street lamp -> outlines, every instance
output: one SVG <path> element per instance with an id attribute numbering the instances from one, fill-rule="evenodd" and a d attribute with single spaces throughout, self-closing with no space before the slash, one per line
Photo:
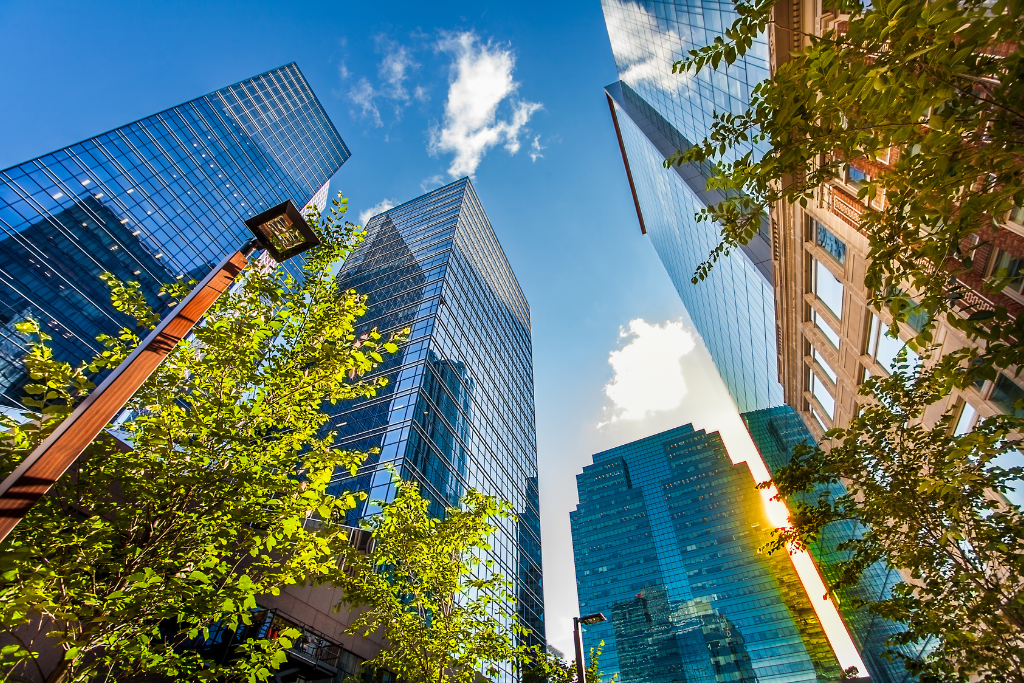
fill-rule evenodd
<path id="1" fill-rule="evenodd" d="M 574 617 L 574 638 L 576 654 L 577 683 L 586 683 L 585 678 L 585 667 L 583 659 L 582 630 L 579 624 L 590 625 L 606 621 L 606 617 L 601 613 L 595 613 L 580 617 Z"/>
<path id="2" fill-rule="evenodd" d="M 255 237 L 227 256 L 175 307 L 131 354 L 0 484 L 0 543 L 31 508 L 68 469 L 85 449 L 118 413 L 176 345 L 188 334 L 248 263 L 248 257 L 258 247 L 264 248 L 278 263 L 320 244 L 319 239 L 290 200 L 286 201 L 246 221 L 246 225 Z"/>

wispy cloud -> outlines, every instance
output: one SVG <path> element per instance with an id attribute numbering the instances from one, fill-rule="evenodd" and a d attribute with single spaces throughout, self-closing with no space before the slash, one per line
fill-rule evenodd
<path id="1" fill-rule="evenodd" d="M 385 198 L 375 205 L 360 212 L 359 217 L 359 225 L 365 225 L 369 219 L 379 214 L 387 211 L 396 206 L 394 200 Z"/>
<path id="2" fill-rule="evenodd" d="M 516 94 L 520 84 L 513 79 L 515 60 L 513 52 L 488 42 L 484 45 L 472 31 L 444 37 L 437 45 L 438 49 L 452 56 L 448 93 L 442 125 L 431 130 L 430 153 L 451 153 L 455 155 L 447 172 L 454 178 L 473 174 L 490 148 L 502 143 L 511 155 L 520 150 L 520 136 L 531 117 L 543 105 L 518 99 Z M 510 111 L 506 117 L 498 117 L 499 106 L 507 100 Z"/>
<path id="3" fill-rule="evenodd" d="M 609 362 L 615 375 L 603 389 L 612 403 L 609 418 L 598 426 L 621 420 L 640 420 L 656 412 L 673 410 L 680 405 L 687 392 L 681 359 L 695 348 L 694 336 L 684 328 L 682 321 L 667 322 L 663 325 L 651 324 L 641 319 L 634 319 L 629 324 L 628 330 L 622 330 L 621 337 L 630 339 L 624 347 L 609 354 Z"/>
<path id="4" fill-rule="evenodd" d="M 349 97 L 353 104 L 357 106 L 361 116 L 370 120 L 375 127 L 381 127 L 383 123 L 379 104 L 386 102 L 391 105 L 396 118 L 400 118 L 402 112 L 411 100 L 407 85 L 411 72 L 419 66 L 407 48 L 380 35 L 375 39 L 376 51 L 384 55 L 378 67 L 379 84 L 375 86 L 365 77 L 361 77 L 349 91 Z M 420 86 L 416 86 L 413 91 L 413 97 L 420 101 L 425 101 L 426 91 Z M 344 80 L 351 74 L 342 64 L 339 74 Z"/>
<path id="5" fill-rule="evenodd" d="M 383 125 L 380 114 L 375 102 L 375 98 L 377 94 L 373 87 L 366 78 L 360 78 L 356 85 L 349 91 L 349 100 L 361 110 L 361 114 L 364 118 L 368 118 L 374 123 L 375 127 L 379 127 Z"/>
<path id="6" fill-rule="evenodd" d="M 407 102 L 409 98 L 405 85 L 410 70 L 417 66 L 406 48 L 390 41 L 379 39 L 378 44 L 386 54 L 379 66 L 379 74 L 383 81 L 384 85 L 382 92 L 386 97 L 401 102 Z"/>
<path id="7" fill-rule="evenodd" d="M 544 154 L 540 154 L 541 150 L 548 148 L 539 143 L 541 135 L 536 135 L 533 140 L 531 146 L 531 150 L 529 154 L 532 162 L 536 162 L 537 158 L 543 158 Z"/>
<path id="8" fill-rule="evenodd" d="M 442 185 L 444 178 L 442 175 L 439 174 L 433 175 L 425 179 L 421 183 L 421 190 L 424 192 L 434 189 Z"/>

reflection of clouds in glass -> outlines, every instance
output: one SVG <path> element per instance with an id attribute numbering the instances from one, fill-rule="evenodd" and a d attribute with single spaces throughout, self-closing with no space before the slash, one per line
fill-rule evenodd
<path id="1" fill-rule="evenodd" d="M 684 90 L 687 82 L 692 76 L 688 74 L 672 74 L 672 63 L 685 55 L 685 49 L 691 42 L 676 30 L 658 26 L 658 18 L 636 3 L 619 0 L 604 0 L 603 5 L 607 27 L 620 79 L 635 88 L 642 83 L 653 83 L 668 92 L 679 93 Z M 642 35 L 647 29 L 654 33 L 653 39 L 638 39 L 637 34 L 638 29 Z"/>
<path id="2" fill-rule="evenodd" d="M 365 225 L 370 218 L 385 212 L 396 206 L 396 205 L 392 199 L 385 198 L 375 205 L 360 212 L 359 217 L 359 225 Z"/>

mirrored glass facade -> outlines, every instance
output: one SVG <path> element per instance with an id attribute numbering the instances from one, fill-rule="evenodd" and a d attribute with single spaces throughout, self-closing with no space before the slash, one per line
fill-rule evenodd
<path id="1" fill-rule="evenodd" d="M 0 172 L 0 390 L 11 403 L 20 399 L 24 342 L 13 325 L 28 316 L 38 319 L 54 338 L 56 357 L 73 363 L 89 357 L 102 348 L 95 340 L 96 335 L 115 331 L 128 320 L 113 309 L 99 275 L 105 272 L 140 282 L 150 303 L 159 306 L 159 285 L 180 278 L 201 277 L 226 254 L 251 237 L 243 220 L 289 198 L 300 208 L 311 200 L 323 207 L 330 178 L 351 155 L 297 66 L 293 63 Z"/>
<path id="2" fill-rule="evenodd" d="M 788 556 L 758 554 L 758 548 L 768 540 L 771 528 L 748 466 L 731 462 L 719 435 L 696 431 L 689 424 L 597 454 L 577 478 L 580 504 L 570 517 L 581 615 L 602 611 L 609 621 L 586 627 L 584 642 L 587 648 L 606 643 L 601 663 L 605 679 L 618 672 L 620 683 L 680 683 L 833 681 L 839 678 L 840 668 Z"/>
<path id="3" fill-rule="evenodd" d="M 834 600 L 867 669 L 866 674 L 877 683 L 905 683 L 914 679 L 898 660 L 892 661 L 883 656 L 888 649 L 886 639 L 903 630 L 900 624 L 870 613 L 866 608 L 853 606 L 853 600 L 871 601 L 890 598 L 892 587 L 901 580 L 900 574 L 880 561 L 867 568 L 857 586 L 837 591 Z M 804 443 L 813 444 L 815 440 L 798 414 L 789 405 L 742 414 L 741 415 L 753 440 L 768 468 L 773 475 L 791 459 L 793 446 Z M 821 535 L 808 549 L 825 581 L 832 582 L 839 578 L 841 562 L 849 559 L 851 552 L 838 550 L 839 544 L 862 533 L 862 527 L 852 520 L 834 522 L 826 526 Z M 822 486 L 796 499 L 814 505 L 821 494 L 837 497 L 845 494 L 845 487 L 838 482 L 829 486 Z M 890 648 L 910 656 L 917 656 L 921 649 L 909 645 Z"/>
<path id="4" fill-rule="evenodd" d="M 782 388 L 778 381 L 770 228 L 767 220 L 750 244 L 717 261 L 708 279 L 694 285 L 690 278 L 720 240 L 717 225 L 697 222 L 693 215 L 703 207 L 720 200 L 720 194 L 706 190 L 708 168 L 695 165 L 664 169 L 664 158 L 707 137 L 714 111 L 740 113 L 745 109 L 751 87 L 768 76 L 767 43 L 759 37 L 746 56 L 731 66 L 721 65 L 718 70 L 703 69 L 697 76 L 671 74 L 672 63 L 685 57 L 688 51 L 713 41 L 735 19 L 732 2 L 635 2 L 631 0 L 602 0 L 602 5 L 620 81 L 605 88 L 642 231 L 649 237 L 741 412 L 782 404 Z M 752 147 L 755 157 L 765 150 Z"/>
<path id="5" fill-rule="evenodd" d="M 368 490 L 370 499 L 351 514 L 350 524 L 378 509 L 372 501 L 389 501 L 395 490 L 385 464 L 420 483 L 437 516 L 472 488 L 512 503 L 518 521 L 503 521 L 490 553 L 498 571 L 515 583 L 520 619 L 543 643 L 544 631 L 530 309 L 469 179 L 463 179 L 369 219 L 366 240 L 351 256 L 339 274 L 339 286 L 369 295 L 369 311 L 359 324 L 360 331 L 376 327 L 383 332 L 411 328 L 410 340 L 377 371 L 390 381 L 375 398 L 342 404 L 329 427 L 337 430 L 340 445 L 366 451 L 378 447 L 381 453 L 371 456 L 354 479 L 341 473 L 333 490 Z"/>

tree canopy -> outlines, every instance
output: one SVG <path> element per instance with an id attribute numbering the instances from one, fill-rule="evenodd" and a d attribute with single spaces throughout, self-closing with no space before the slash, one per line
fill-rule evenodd
<path id="1" fill-rule="evenodd" d="M 933 368 L 909 367 L 905 360 L 891 376 L 870 379 L 865 390 L 875 397 L 846 427 L 826 432 L 826 448 L 796 446 L 793 460 L 773 478 L 780 496 L 790 500 L 792 527 L 779 529 L 768 550 L 807 547 L 833 521 L 854 520 L 863 532 L 838 545 L 848 556 L 830 590 L 854 587 L 865 570 L 878 561 L 907 570 L 905 580 L 894 587 L 893 594 L 866 605 L 870 612 L 905 625 L 890 645 L 927 645 L 924 657 L 906 658 L 907 647 L 893 653 L 924 681 L 968 680 L 972 673 L 987 681 L 1024 681 L 1024 536 L 1022 511 L 997 496 L 1024 478 L 1024 467 L 1007 464 L 1007 455 L 1017 455 L 1024 420 L 1009 415 L 984 418 L 973 430 L 959 435 L 954 429 L 955 415 L 947 414 L 934 425 L 922 424 L 922 413 L 945 389 L 943 377 Z M 836 496 L 820 485 L 842 482 L 846 491 Z M 799 501 L 808 494 L 818 494 L 817 500 Z"/>
<path id="2" fill-rule="evenodd" d="M 525 645 L 527 630 L 518 624 L 510 582 L 496 570 L 492 560 L 483 559 L 490 548 L 488 538 L 496 531 L 495 521 L 512 517 L 509 504 L 471 489 L 457 507 L 448 507 L 442 519 L 429 516 L 430 501 L 420 495 L 416 481 L 399 482 L 394 499 L 367 522 L 374 543 L 368 555 L 350 547 L 346 557 L 346 572 L 339 580 L 346 604 L 361 609 L 349 632 L 368 634 L 380 630 L 389 643 L 379 656 L 363 666 L 393 671 L 400 681 L 411 683 L 476 683 L 481 673 L 493 679 L 507 662 L 524 669 L 537 658 L 536 648 Z"/>
<path id="3" fill-rule="evenodd" d="M 346 529 L 334 524 L 355 504 L 354 495 L 328 496 L 327 486 L 338 469 L 355 471 L 365 454 L 334 448 L 334 433 L 326 430 L 325 404 L 374 395 L 386 380 L 362 378 L 398 347 L 400 336 L 384 340 L 377 331 L 357 335 L 354 324 L 366 310 L 366 297 L 337 288 L 330 268 L 361 241 L 363 232 L 344 220 L 345 199 L 338 197 L 327 215 L 310 217 L 323 244 L 306 253 L 297 277 L 280 268 L 269 272 L 250 266 L 127 404 L 127 418 L 99 437 L 8 537 L 0 554 L 0 631 L 6 639 L 1 662 L 7 679 L 27 676 L 51 681 L 150 680 L 153 675 L 176 680 L 267 679 L 284 658 L 296 631 L 242 642 L 226 663 L 203 661 L 193 647 L 207 642 L 215 625 L 233 630 L 250 623 L 260 595 L 277 594 L 284 587 L 338 574 L 337 559 L 347 545 Z M 107 275 L 115 306 L 138 323 L 102 339 L 105 351 L 76 368 L 55 358 L 38 321 L 25 321 L 17 328 L 29 338 L 27 408 L 20 420 L 1 415 L 0 474 L 5 476 L 56 428 L 93 387 L 96 376 L 126 358 L 158 319 L 135 282 L 120 282 Z M 40 654 L 56 649 L 60 657 L 53 671 L 42 671 Z M 166 295 L 180 302 L 189 286 L 177 282 L 164 288 Z"/>
<path id="4" fill-rule="evenodd" d="M 999 368 L 1018 375 L 1024 361 L 1024 319 L 1000 304 L 999 292 L 1022 274 L 999 269 L 987 279 L 977 277 L 978 250 L 996 240 L 1009 214 L 1024 215 L 1024 4 L 1020 0 L 826 1 L 823 9 L 849 15 L 819 35 L 799 33 L 799 28 L 776 24 L 776 0 L 737 1 L 737 20 L 712 44 L 696 49 L 672 68 L 679 75 L 732 63 L 766 30 L 776 30 L 777 65 L 770 79 L 756 85 L 744 113 L 719 112 L 706 139 L 666 160 L 666 166 L 691 162 L 713 162 L 709 187 L 723 190 L 726 198 L 696 216 L 720 225 L 721 241 L 694 273 L 694 284 L 707 277 L 716 260 L 754 238 L 766 211 L 825 200 L 832 181 L 850 164 L 866 176 L 858 194 L 857 228 L 869 241 L 866 283 L 873 306 L 904 322 L 912 311 L 928 318 L 910 342 L 925 357 L 926 369 L 912 368 L 905 360 L 889 378 L 873 378 L 862 385 L 863 406 L 849 425 L 828 432 L 821 448 L 801 448 L 775 481 L 782 497 L 819 492 L 827 485 L 844 482 L 848 494 L 795 505 L 791 528 L 781 530 L 774 549 L 811 541 L 831 520 L 854 519 L 868 530 L 841 546 L 852 553 L 839 584 L 850 586 L 873 561 L 882 560 L 907 572 L 891 598 L 870 604 L 871 611 L 907 625 L 900 642 L 928 644 L 920 657 L 905 662 L 923 681 L 1022 680 L 1021 512 L 1001 497 L 1024 473 L 1004 462 L 1017 452 L 1023 421 L 1011 415 L 984 419 L 968 434 L 957 434 L 952 413 L 933 424 L 924 423 L 924 409 L 979 380 L 996 378 Z M 934 325 L 942 318 L 976 343 L 943 355 L 933 344 Z M 794 31 L 804 47 L 784 53 Z"/>

